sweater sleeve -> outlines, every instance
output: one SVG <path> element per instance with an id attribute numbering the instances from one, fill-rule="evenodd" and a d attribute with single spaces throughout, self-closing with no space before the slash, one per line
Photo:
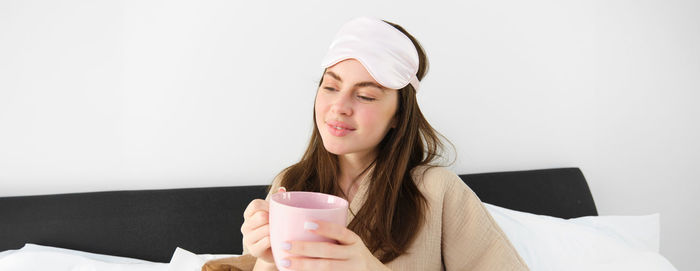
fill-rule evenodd
<path id="1" fill-rule="evenodd" d="M 442 238 L 441 236 L 443 261 L 446 270 L 528 270 L 527 266 L 503 232 L 485 208 L 480 200 L 472 190 L 456 174 L 444 169 L 439 172 L 444 189 L 442 224 Z"/>

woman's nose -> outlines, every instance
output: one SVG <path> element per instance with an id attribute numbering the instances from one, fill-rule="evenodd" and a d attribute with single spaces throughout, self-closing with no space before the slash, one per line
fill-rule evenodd
<path id="1" fill-rule="evenodd" d="M 352 106 L 352 97 L 349 96 L 351 95 L 338 95 L 334 100 L 331 106 L 331 112 L 337 114 L 351 116 L 353 111 Z"/>

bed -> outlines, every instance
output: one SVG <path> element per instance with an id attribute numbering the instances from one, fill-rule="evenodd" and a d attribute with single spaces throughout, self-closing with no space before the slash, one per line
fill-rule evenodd
<path id="1" fill-rule="evenodd" d="M 115 191 L 12 197 L 0 197 L 0 251 L 18 250 L 28 243 L 106 255 L 125 257 L 163 263 L 171 262 L 176 248 L 184 248 L 195 254 L 239 254 L 242 250 L 240 227 L 243 221 L 242 211 L 253 198 L 265 198 L 267 187 L 263 185 L 253 186 L 240 186 L 128 191 Z M 530 224 L 547 233 L 552 230 L 540 225 L 551 223 L 533 222 L 535 218 L 568 223 L 579 218 L 592 218 L 598 215 L 594 201 L 585 178 L 579 168 L 556 168 L 548 169 L 470 174 L 459 175 L 463 180 L 488 206 L 489 210 L 524 257 L 542 258 L 541 249 L 516 243 L 521 242 L 539 243 L 545 236 L 537 240 L 523 240 L 529 236 L 537 236 L 537 231 L 521 226 Z M 655 231 L 658 237 L 658 216 L 644 219 L 649 225 L 646 235 Z M 550 267 L 535 262 L 543 259 L 526 259 L 533 270 L 545 270 Z M 645 244 L 651 251 L 658 248 L 658 243 Z M 528 219 L 521 221 L 514 218 L 519 216 Z M 643 220 L 638 220 L 629 223 L 636 224 Z M 652 228 L 655 220 L 657 227 Z"/>

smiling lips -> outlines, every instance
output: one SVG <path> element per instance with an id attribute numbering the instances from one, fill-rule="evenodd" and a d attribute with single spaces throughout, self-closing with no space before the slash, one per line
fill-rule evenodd
<path id="1" fill-rule="evenodd" d="M 346 124 L 342 122 L 336 121 L 327 121 L 326 123 L 329 131 L 332 135 L 340 137 L 344 136 L 351 132 L 355 130 L 355 129 Z"/>

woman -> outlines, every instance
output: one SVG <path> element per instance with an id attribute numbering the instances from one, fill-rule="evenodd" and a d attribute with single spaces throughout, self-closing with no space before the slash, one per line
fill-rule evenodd
<path id="1" fill-rule="evenodd" d="M 336 240 L 339 244 L 295 241 L 286 244 L 290 253 L 299 256 L 286 259 L 279 264 L 295 270 L 528 270 L 505 235 L 486 211 L 477 196 L 452 172 L 433 165 L 442 147 L 437 134 L 421 114 L 416 99 L 416 92 L 429 67 L 426 56 L 418 41 L 398 25 L 370 18 L 357 18 L 346 23 L 336 36 L 323 62 L 324 71 L 316 96 L 314 110 L 314 128 L 309 145 L 301 161 L 287 168 L 274 179 L 270 193 L 286 188 L 291 191 L 312 191 L 338 195 L 350 201 L 349 224 L 344 226 L 315 220 L 308 224 L 311 232 Z M 275 270 L 274 261 L 270 247 L 268 223 L 268 201 L 254 199 L 244 213 L 245 221 L 242 227 L 244 252 L 257 258 L 254 270 Z"/>

